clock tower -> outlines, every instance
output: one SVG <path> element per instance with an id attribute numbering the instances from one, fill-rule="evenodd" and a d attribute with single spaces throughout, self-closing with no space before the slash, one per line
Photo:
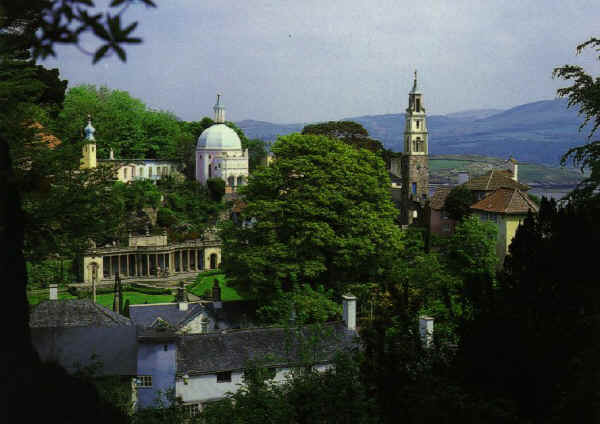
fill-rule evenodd
<path id="1" fill-rule="evenodd" d="M 425 206 L 429 196 L 428 142 L 428 133 L 426 121 L 426 113 L 423 102 L 423 97 L 417 87 L 417 72 L 415 72 L 413 87 L 409 94 L 405 118 L 404 145 L 404 153 L 401 159 L 402 189 L 402 207 L 401 220 L 402 224 L 409 224 L 417 220 L 421 222 L 424 218 Z"/>

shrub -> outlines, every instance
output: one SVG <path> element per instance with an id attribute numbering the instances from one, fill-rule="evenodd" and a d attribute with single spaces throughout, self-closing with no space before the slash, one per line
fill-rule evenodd
<path id="1" fill-rule="evenodd" d="M 225 181 L 219 178 L 211 178 L 207 180 L 207 185 L 210 197 L 214 201 L 220 202 L 225 193 Z"/>
<path id="2" fill-rule="evenodd" d="M 157 220 L 157 224 L 162 227 L 170 227 L 178 223 L 178 218 L 172 210 L 168 208 L 160 208 L 158 212 Z"/>

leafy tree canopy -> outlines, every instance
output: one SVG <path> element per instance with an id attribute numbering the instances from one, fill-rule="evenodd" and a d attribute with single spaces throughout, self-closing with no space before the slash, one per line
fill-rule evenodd
<path id="1" fill-rule="evenodd" d="M 56 132 L 64 142 L 79 143 L 83 140 L 83 128 L 86 124 L 88 114 L 91 114 L 96 132 L 98 158 L 108 158 L 109 150 L 113 149 L 117 158 L 144 158 L 175 159 L 177 155 L 177 143 L 184 135 L 181 126 L 173 113 L 148 109 L 143 102 L 130 96 L 128 92 L 89 85 L 83 85 L 69 89 L 61 112 L 55 125 Z"/>
<path id="2" fill-rule="evenodd" d="M 402 249 L 401 232 L 394 222 L 396 213 L 389 194 L 389 176 L 381 159 L 371 153 L 357 150 L 340 141 L 323 136 L 295 134 L 279 138 L 271 149 L 278 158 L 270 167 L 258 169 L 250 178 L 247 186 L 240 190 L 247 204 L 241 216 L 249 225 L 238 226 L 230 222 L 224 224 L 222 233 L 224 258 L 222 264 L 231 282 L 253 296 L 264 300 L 275 295 L 278 289 L 289 292 L 296 283 L 321 284 L 339 294 L 349 283 L 383 279 L 387 265 L 395 259 Z"/>
<path id="3" fill-rule="evenodd" d="M 356 148 L 363 148 L 375 153 L 379 153 L 383 151 L 383 146 L 379 141 L 370 138 L 368 132 L 361 124 L 351 121 L 330 121 L 325 123 L 311 124 L 304 127 L 301 134 L 325 135 L 324 136 L 340 140 Z"/>
<path id="4" fill-rule="evenodd" d="M 594 77 L 586 73 L 581 66 L 566 65 L 554 69 L 553 77 L 574 82 L 571 86 L 558 89 L 557 94 L 561 97 L 567 97 L 569 107 L 576 106 L 579 113 L 585 117 L 584 121 L 580 127 L 580 131 L 587 123 L 592 122 L 592 127 L 588 136 L 589 143 L 578 147 L 572 148 L 565 153 L 561 160 L 562 166 L 571 159 L 574 165 L 580 167 L 582 171 L 587 170 L 591 171 L 589 175 L 581 181 L 569 196 L 573 200 L 581 202 L 591 200 L 595 202 L 600 202 L 600 195 L 597 190 L 600 186 L 600 141 L 591 139 L 600 125 L 600 77 Z M 577 47 L 578 54 L 589 47 L 600 52 L 600 39 L 592 38 Z"/>
<path id="5" fill-rule="evenodd" d="M 471 214 L 471 206 L 475 201 L 475 197 L 472 191 L 461 185 L 459 185 L 451 190 L 446 199 L 444 204 L 444 208 L 450 218 L 459 221 Z"/>

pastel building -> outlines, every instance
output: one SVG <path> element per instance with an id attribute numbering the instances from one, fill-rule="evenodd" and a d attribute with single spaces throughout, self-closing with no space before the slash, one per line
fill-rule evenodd
<path id="1" fill-rule="evenodd" d="M 248 176 L 248 150 L 242 150 L 241 141 L 236 132 L 225 124 L 225 108 L 220 101 L 220 95 L 218 95 L 214 110 L 215 115 L 214 119 L 215 124 L 204 130 L 198 139 L 196 150 L 196 180 L 205 185 L 207 180 L 213 178 L 222 178 L 226 183 L 226 192 L 233 192 L 238 187 L 246 184 Z"/>
<path id="2" fill-rule="evenodd" d="M 94 135 L 96 131 L 92 124 L 90 115 L 88 115 L 88 123 L 84 130 L 85 136 L 80 167 L 82 169 L 95 169 L 98 165 L 111 166 L 115 169 L 115 178 L 122 182 L 127 183 L 136 180 L 158 180 L 164 177 L 178 174 L 181 167 L 179 161 L 155 159 L 115 159 L 113 150 L 110 148 L 109 159 L 97 159 L 97 151 L 96 140 Z"/>

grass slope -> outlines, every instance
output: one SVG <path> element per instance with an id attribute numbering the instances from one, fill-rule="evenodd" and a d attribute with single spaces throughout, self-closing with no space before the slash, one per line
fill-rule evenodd
<path id="1" fill-rule="evenodd" d="M 226 277 L 224 273 L 216 274 L 210 273 L 209 275 L 203 274 L 199 274 L 194 284 L 187 287 L 187 291 L 199 297 L 203 296 L 207 290 L 211 291 L 215 279 L 219 280 L 219 285 L 221 289 L 221 297 L 223 301 L 241 300 L 243 299 L 234 288 L 228 286 L 226 282 Z"/>

